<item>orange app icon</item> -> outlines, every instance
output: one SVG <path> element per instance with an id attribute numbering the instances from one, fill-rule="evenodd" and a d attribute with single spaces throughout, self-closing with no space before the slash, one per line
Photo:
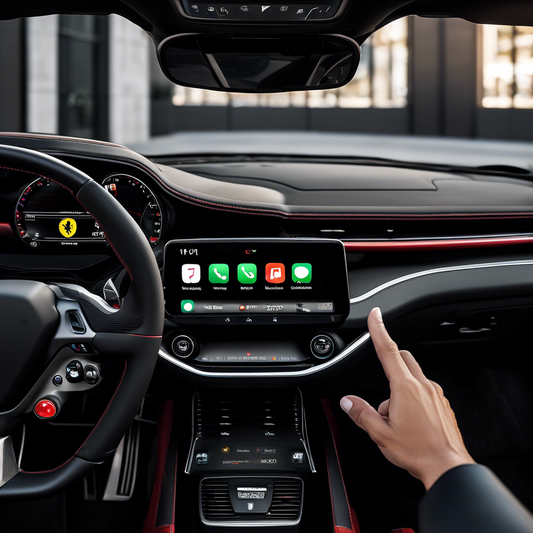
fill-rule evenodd
<path id="1" fill-rule="evenodd" d="M 266 281 L 270 283 L 277 284 L 282 284 L 285 280 L 285 268 L 284 264 L 280 263 L 268 263 L 266 266 Z"/>

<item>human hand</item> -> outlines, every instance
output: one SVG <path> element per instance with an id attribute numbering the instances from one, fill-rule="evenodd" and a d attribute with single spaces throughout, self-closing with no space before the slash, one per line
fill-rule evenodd
<path id="1" fill-rule="evenodd" d="M 399 349 L 388 333 L 383 322 L 380 308 L 374 308 L 368 316 L 369 331 L 376 351 L 390 384 L 391 393 L 390 398 L 382 403 L 377 411 L 364 400 L 356 396 L 345 396 L 340 403 L 342 408 L 358 426 L 365 430 L 378 446 L 385 457 L 395 465 L 405 469 L 412 475 L 422 481 L 427 491 L 439 477 L 453 467 L 474 462 L 466 449 L 453 411 L 440 386 L 426 378 L 414 357 L 407 351 Z"/>

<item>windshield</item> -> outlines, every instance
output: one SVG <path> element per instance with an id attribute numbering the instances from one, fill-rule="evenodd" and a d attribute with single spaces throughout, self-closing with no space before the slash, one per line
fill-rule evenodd
<path id="1" fill-rule="evenodd" d="M 533 27 L 475 25 L 459 19 L 402 18 L 386 26 L 368 38 L 362 46 L 361 64 L 355 78 L 341 89 L 275 94 L 236 94 L 179 87 L 166 80 L 158 65 L 153 43 L 144 31 L 120 16 L 56 15 L 0 22 L 0 65 L 4 74 L 0 84 L 0 130 L 37 132 L 98 139 L 124 144 L 149 155 L 237 153 L 375 157 L 471 165 L 507 164 L 531 169 L 530 151 L 533 138 Z M 476 148 L 456 139 L 522 141 L 528 144 L 516 144 L 510 156 L 508 146 L 494 145 L 487 161 L 485 146 L 476 159 Z M 436 152 L 425 143 L 427 137 L 447 139 Z"/>

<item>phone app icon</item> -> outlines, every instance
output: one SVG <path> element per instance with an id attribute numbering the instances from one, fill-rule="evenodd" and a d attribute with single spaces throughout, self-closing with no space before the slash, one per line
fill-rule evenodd
<path id="1" fill-rule="evenodd" d="M 181 303 L 181 309 L 182 313 L 191 313 L 194 309 L 194 301 L 190 300 L 182 300 Z"/>
<path id="2" fill-rule="evenodd" d="M 190 284 L 195 284 L 200 282 L 201 276 L 201 269 L 199 264 L 183 264 L 182 267 L 182 277 L 183 283 Z"/>
<path id="3" fill-rule="evenodd" d="M 298 283 L 310 283 L 312 279 L 312 265 L 308 263 L 296 263 L 298 264 L 293 264 L 292 269 L 292 278 L 293 282 Z"/>
<path id="4" fill-rule="evenodd" d="M 209 281 L 214 284 L 224 284 L 228 283 L 229 279 L 229 266 L 226 264 L 211 264 L 209 267 Z"/>
<path id="5" fill-rule="evenodd" d="M 270 283 L 277 284 L 282 284 L 285 280 L 285 268 L 284 264 L 280 263 L 268 263 L 266 266 L 266 281 Z"/>
<path id="6" fill-rule="evenodd" d="M 255 264 L 250 264 L 244 263 L 246 264 L 238 264 L 238 281 L 243 284 L 254 284 L 257 280 L 257 268 Z"/>

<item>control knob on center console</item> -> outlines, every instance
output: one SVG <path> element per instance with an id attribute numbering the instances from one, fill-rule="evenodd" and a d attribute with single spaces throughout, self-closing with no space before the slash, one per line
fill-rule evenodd
<path id="1" fill-rule="evenodd" d="M 177 357 L 184 358 L 190 357 L 196 350 L 197 344 L 191 336 L 183 334 L 179 334 L 172 342 L 171 347 L 172 351 Z"/>
<path id="2" fill-rule="evenodd" d="M 338 335 L 327 333 L 318 333 L 310 340 L 310 351 L 315 358 L 322 360 L 328 359 L 341 349 L 344 345 L 344 344 Z"/>

